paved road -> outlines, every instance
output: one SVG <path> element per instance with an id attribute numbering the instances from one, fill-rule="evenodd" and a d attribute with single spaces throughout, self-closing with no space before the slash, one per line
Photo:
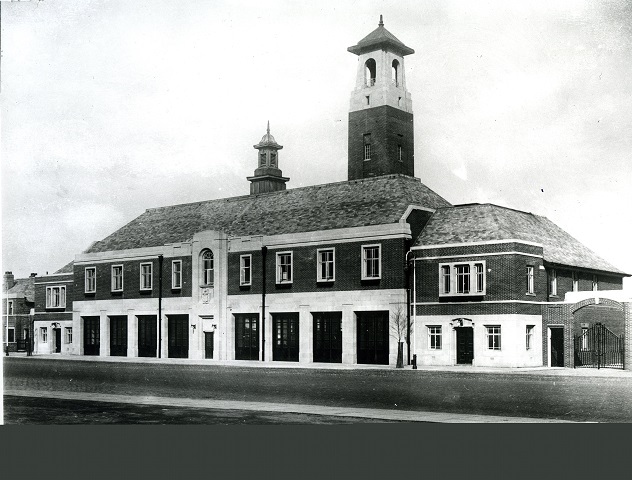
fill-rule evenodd
<path id="1" fill-rule="evenodd" d="M 113 394 L 127 396 L 151 396 L 206 400 L 221 400 L 319 405 L 335 407 L 441 412 L 518 417 L 545 418 L 575 421 L 632 422 L 632 383 L 628 378 L 608 377 L 552 376 L 534 374 L 473 373 L 401 370 L 361 370 L 262 368 L 226 366 L 146 363 L 115 363 L 54 359 L 4 357 L 4 389 Z"/>

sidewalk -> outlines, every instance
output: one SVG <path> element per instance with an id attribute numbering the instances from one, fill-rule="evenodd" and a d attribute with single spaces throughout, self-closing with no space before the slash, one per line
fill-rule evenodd
<path id="1" fill-rule="evenodd" d="M 632 371 L 606 368 L 602 369 L 590 368 L 579 368 L 575 369 L 559 367 L 552 368 L 543 366 L 511 368 L 505 367 L 480 367 L 465 365 L 443 366 L 418 366 L 417 371 L 408 365 L 401 369 L 388 365 L 343 364 L 335 363 L 311 363 L 233 360 L 186 359 L 178 358 L 131 357 L 112 357 L 48 354 L 40 354 L 26 357 L 26 353 L 11 353 L 10 357 L 22 358 L 27 361 L 40 359 L 118 363 L 136 363 L 186 365 L 208 365 L 232 367 L 263 368 L 278 368 L 340 370 L 396 370 L 413 374 L 417 372 L 431 372 L 486 373 L 553 376 L 589 377 L 613 377 L 632 380 Z"/>
<path id="2" fill-rule="evenodd" d="M 553 419 L 518 417 L 438 412 L 350 407 L 332 407 L 319 405 L 221 400 L 146 396 L 117 395 L 97 393 L 77 392 L 58 392 L 30 390 L 10 390 L 5 390 L 4 395 L 68 400 L 91 401 L 118 403 L 126 403 L 138 405 L 159 405 L 171 407 L 200 408 L 226 410 L 239 410 L 265 412 L 292 413 L 345 417 L 364 418 L 413 422 L 440 423 L 574 423 L 568 421 Z"/>

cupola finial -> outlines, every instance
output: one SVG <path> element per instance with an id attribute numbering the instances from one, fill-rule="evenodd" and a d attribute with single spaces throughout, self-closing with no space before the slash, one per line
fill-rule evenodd
<path id="1" fill-rule="evenodd" d="M 267 126 L 267 133 L 269 136 L 270 132 L 270 123 L 268 119 Z"/>
<path id="2" fill-rule="evenodd" d="M 380 20 L 378 25 L 379 27 L 383 27 L 384 25 L 383 21 L 383 17 L 381 13 L 380 16 Z"/>

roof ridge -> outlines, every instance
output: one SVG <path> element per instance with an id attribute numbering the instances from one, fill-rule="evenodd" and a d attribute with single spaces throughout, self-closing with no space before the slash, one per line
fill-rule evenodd
<path id="1" fill-rule="evenodd" d="M 310 189 L 314 189 L 326 187 L 331 187 L 344 184 L 353 184 L 369 182 L 380 180 L 386 178 L 401 178 L 419 183 L 425 186 L 419 177 L 412 177 L 408 175 L 395 173 L 358 179 L 324 183 L 313 185 L 308 185 L 271 192 L 267 192 L 254 194 L 248 194 L 230 197 L 224 197 L 193 202 L 187 202 L 179 204 L 167 205 L 159 207 L 151 207 L 146 209 L 145 212 L 149 212 L 172 208 L 199 205 L 215 202 L 219 202 L 223 201 L 228 202 L 239 201 L 244 199 L 280 195 L 287 194 L 292 192 L 303 191 Z"/>

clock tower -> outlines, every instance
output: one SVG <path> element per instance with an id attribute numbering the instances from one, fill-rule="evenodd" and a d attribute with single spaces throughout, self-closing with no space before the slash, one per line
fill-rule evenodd
<path id="1" fill-rule="evenodd" d="M 389 174 L 401 174 L 414 176 L 414 139 L 412 105 L 411 95 L 406 89 L 404 57 L 415 52 L 405 45 L 386 29 L 380 14 L 380 21 L 376 29 L 347 50 L 358 56 L 358 64 L 355 88 L 351 95 L 349 119 L 348 156 L 348 179 L 351 180 Z"/>

